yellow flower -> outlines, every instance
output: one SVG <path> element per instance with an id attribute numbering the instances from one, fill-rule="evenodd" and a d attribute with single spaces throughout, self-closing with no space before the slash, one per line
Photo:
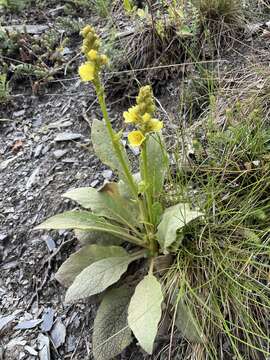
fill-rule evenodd
<path id="1" fill-rule="evenodd" d="M 100 61 L 101 65 L 107 65 L 109 61 L 108 57 L 106 55 L 102 54 L 100 56 Z"/>
<path id="2" fill-rule="evenodd" d="M 93 28 L 89 25 L 86 26 L 82 29 L 80 33 L 81 33 L 81 34 L 84 38 L 91 32 L 93 32 Z"/>
<path id="3" fill-rule="evenodd" d="M 149 130 L 149 131 L 156 132 L 160 131 L 163 127 L 163 122 L 156 119 L 151 119 L 147 125 L 149 126 L 147 126 Z"/>
<path id="4" fill-rule="evenodd" d="M 141 145 L 145 139 L 145 137 L 141 131 L 137 130 L 129 133 L 128 138 L 129 142 L 132 147 L 137 147 Z"/>
<path id="5" fill-rule="evenodd" d="M 134 123 L 138 121 L 138 107 L 136 106 L 134 106 L 129 109 L 129 110 L 124 112 L 123 115 L 126 123 Z"/>
<path id="6" fill-rule="evenodd" d="M 152 118 L 150 114 L 149 113 L 145 113 L 142 117 L 142 119 L 144 123 L 148 123 Z"/>
<path id="7" fill-rule="evenodd" d="M 94 80 L 95 76 L 95 65 L 92 63 L 88 62 L 83 64 L 79 67 L 79 74 L 81 78 L 81 80 L 86 82 Z"/>
<path id="8" fill-rule="evenodd" d="M 98 52 L 96 50 L 92 49 L 88 52 L 88 53 L 87 55 L 90 60 L 92 61 L 96 61 L 98 58 Z"/>
<path id="9" fill-rule="evenodd" d="M 141 86 L 138 96 L 136 97 L 136 101 L 138 105 L 139 105 L 141 109 L 142 115 L 145 113 L 149 113 L 152 116 L 155 110 L 154 100 L 151 86 L 147 85 L 142 87 Z"/>

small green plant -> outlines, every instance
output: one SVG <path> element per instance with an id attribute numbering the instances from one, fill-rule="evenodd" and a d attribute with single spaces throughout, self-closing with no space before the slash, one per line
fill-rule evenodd
<path id="1" fill-rule="evenodd" d="M 161 135 L 162 122 L 154 118 L 155 106 L 152 90 L 149 85 L 141 87 L 134 106 L 124 112 L 123 116 L 126 124 L 137 127 L 127 135 L 130 145 L 140 147 L 139 174 L 133 176 L 127 155 L 121 141 L 122 131 L 117 133 L 113 130 L 106 107 L 104 90 L 100 78 L 101 68 L 107 64 L 108 59 L 100 50 L 100 40 L 92 28 L 88 26 L 82 30 L 83 42 L 82 50 L 87 61 L 79 67 L 79 73 L 82 81 L 93 83 L 104 119 L 103 121 L 94 120 L 92 126 L 92 142 L 96 153 L 102 162 L 116 171 L 120 178 L 119 182 L 105 184 L 99 191 L 93 188 L 80 188 L 68 191 L 64 196 L 75 201 L 87 210 L 74 210 L 53 216 L 37 227 L 37 229 L 75 229 L 77 236 L 84 246 L 65 261 L 56 274 L 56 280 L 69 287 L 64 301 L 71 303 L 98 294 L 104 295 L 94 323 L 93 340 L 93 351 L 95 358 L 101 360 L 113 358 L 122 352 L 132 341 L 132 331 L 143 349 L 150 355 L 153 351 L 154 343 L 162 313 L 162 304 L 166 298 L 167 292 L 157 275 L 161 268 L 158 264 L 160 260 L 170 258 L 179 248 L 184 237 L 184 231 L 192 222 L 201 218 L 203 214 L 186 202 L 179 202 L 168 208 L 164 208 L 161 196 L 168 167 L 168 157 Z M 192 316 L 183 302 L 177 308 L 183 315 L 183 323 L 187 323 L 194 328 Z M 132 262 L 134 275 L 123 279 L 124 274 Z M 175 295 L 173 302 L 179 304 L 179 298 Z M 197 341 L 203 335 L 197 330 Z M 128 242 L 129 246 L 120 246 Z M 169 260 L 165 269 L 171 264 Z"/>
<path id="2" fill-rule="evenodd" d="M 134 8 L 133 2 L 130 0 L 123 0 L 123 3 L 124 9 L 128 14 L 132 12 Z"/>
<path id="3" fill-rule="evenodd" d="M 246 12 L 243 0 L 192 0 L 192 2 L 198 11 L 198 16 L 201 26 L 204 31 L 203 33 L 206 40 L 209 40 L 209 35 L 212 40 L 219 39 L 222 33 L 222 39 L 226 40 L 230 38 L 237 31 L 244 27 L 245 20 L 246 16 Z"/>
<path id="4" fill-rule="evenodd" d="M 72 0 L 66 4 L 65 7 L 65 12 L 69 14 L 74 14 L 74 12 L 88 12 L 94 10 L 98 15 L 102 17 L 106 17 L 109 15 L 110 11 L 110 4 L 109 0 L 94 0 L 96 1 L 90 0 Z"/>
<path id="5" fill-rule="evenodd" d="M 24 8 L 30 4 L 30 0 L 0 0 L 0 6 L 2 6 L 8 10 L 14 12 L 19 12 L 23 10 Z"/>
<path id="6" fill-rule="evenodd" d="M 243 2 L 235 0 L 192 0 L 206 20 L 218 21 L 222 20 L 226 23 L 233 23 L 238 20 L 241 16 L 243 12 Z"/>

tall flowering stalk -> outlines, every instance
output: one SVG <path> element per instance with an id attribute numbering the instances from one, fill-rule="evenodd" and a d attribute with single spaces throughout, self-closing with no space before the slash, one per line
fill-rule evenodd
<path id="1" fill-rule="evenodd" d="M 119 136 L 115 134 L 112 128 L 107 109 L 105 99 L 105 94 L 104 89 L 101 82 L 100 75 L 103 66 L 108 65 L 108 60 L 107 56 L 101 53 L 100 48 L 100 40 L 94 29 L 88 25 L 81 32 L 83 39 L 82 52 L 86 58 L 86 62 L 82 64 L 79 68 L 79 74 L 82 81 L 87 82 L 92 82 L 94 86 L 109 135 L 111 139 L 113 146 L 124 172 L 130 188 L 134 196 L 137 197 L 138 193 L 137 186 L 121 152 L 121 148 Z"/>
<path id="2" fill-rule="evenodd" d="M 124 120 L 126 124 L 133 125 L 137 129 L 130 132 L 128 136 L 128 140 L 131 146 L 141 148 L 141 182 L 137 184 L 134 179 L 122 151 L 122 146 L 120 140 L 120 135 L 114 132 L 109 118 L 105 100 L 105 94 L 100 77 L 101 70 L 108 62 L 106 55 L 102 54 L 100 48 L 100 39 L 91 26 L 86 26 L 81 32 L 83 39 L 82 52 L 85 56 L 86 60 L 79 68 L 79 74 L 83 82 L 92 82 L 94 86 L 112 144 L 125 175 L 125 178 L 133 195 L 134 200 L 136 200 L 139 206 L 141 219 L 147 232 L 146 241 L 149 245 L 150 251 L 154 255 L 158 247 L 153 235 L 155 230 L 154 226 L 153 203 L 153 199 L 150 175 L 148 170 L 147 147 L 147 143 L 149 139 L 150 133 L 158 132 L 163 128 L 163 123 L 154 117 L 155 105 L 152 89 L 149 85 L 141 87 L 138 95 L 136 99 L 136 104 L 123 113 Z"/>
<path id="3" fill-rule="evenodd" d="M 147 139 L 150 133 L 155 132 L 159 132 L 163 126 L 163 122 L 158 120 L 159 119 L 154 118 L 155 106 L 154 99 L 151 87 L 148 84 L 140 89 L 139 93 L 136 99 L 136 104 L 123 113 L 125 123 L 134 125 L 137 129 L 130 132 L 128 138 L 130 145 L 136 147 L 141 147 L 142 159 L 142 169 L 141 173 L 143 182 L 145 186 L 145 198 L 147 206 L 146 219 L 148 223 L 153 224 L 153 213 L 152 209 L 153 201 L 150 187 L 149 186 L 150 182 L 149 177 L 152 174 L 149 174 L 147 163 L 148 163 L 147 154 Z"/>

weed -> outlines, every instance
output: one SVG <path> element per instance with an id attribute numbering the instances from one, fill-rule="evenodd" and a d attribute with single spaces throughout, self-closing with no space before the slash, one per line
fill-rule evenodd
<path id="1" fill-rule="evenodd" d="M 201 341 L 196 340 L 197 332 L 190 327 L 182 328 L 181 318 L 175 317 L 175 322 L 183 336 L 188 340 L 192 337 L 195 342 L 194 346 L 189 346 L 183 341 L 175 350 L 174 356 L 191 357 L 202 359 L 217 359 L 221 358 L 254 359 L 267 358 L 269 354 L 269 330 L 266 318 L 270 308 L 270 292 L 267 285 L 269 281 L 269 260 L 270 248 L 269 244 L 270 178 L 269 153 L 269 127 L 258 104 L 254 97 L 248 100 L 239 101 L 227 111 L 222 123 L 217 124 L 215 116 L 215 99 L 211 100 L 212 109 L 207 123 L 197 131 L 195 152 L 196 160 L 186 171 L 181 165 L 176 173 L 175 181 L 171 186 L 173 196 L 168 197 L 168 190 L 163 198 L 172 205 L 179 201 L 192 201 L 195 206 L 199 206 L 205 214 L 205 225 L 195 224 L 185 230 L 185 237 L 179 250 L 177 263 L 165 277 L 169 293 L 178 288 L 178 302 L 185 305 L 192 314 L 198 329 L 203 329 L 205 338 Z"/>
<path id="2" fill-rule="evenodd" d="M 74 14 L 74 10 L 76 12 L 87 12 L 92 11 L 96 12 L 99 16 L 103 17 L 107 17 L 109 15 L 110 11 L 110 6 L 111 2 L 108 0 L 95 0 L 97 1 L 89 0 L 72 0 L 67 4 L 65 6 L 65 12 L 68 14 Z"/>
<path id="3" fill-rule="evenodd" d="M 22 11 L 25 7 L 29 6 L 31 2 L 31 0 L 1 0 L 0 3 L 0 7 L 2 4 L 6 10 L 14 12 L 18 12 Z"/>

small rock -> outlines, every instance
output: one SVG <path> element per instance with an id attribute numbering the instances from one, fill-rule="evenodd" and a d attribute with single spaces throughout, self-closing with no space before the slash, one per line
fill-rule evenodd
<path id="1" fill-rule="evenodd" d="M 91 187 L 95 187 L 99 184 L 99 180 L 95 180 L 93 181 L 92 181 L 90 185 Z"/>
<path id="2" fill-rule="evenodd" d="M 0 318 L 0 332 L 15 319 L 15 316 L 13 315 L 9 315 L 1 317 Z"/>
<path id="3" fill-rule="evenodd" d="M 41 360 L 50 360 L 50 342 L 49 337 L 44 335 L 41 332 L 38 336 L 38 340 L 39 358 Z"/>
<path id="4" fill-rule="evenodd" d="M 0 243 L 3 242 L 5 242 L 8 238 L 8 234 L 4 233 L 0 233 Z"/>
<path id="5" fill-rule="evenodd" d="M 23 348 L 31 355 L 36 356 L 38 355 L 38 352 L 34 349 L 31 347 L 27 345 Z"/>
<path id="6" fill-rule="evenodd" d="M 43 146 L 43 144 L 38 144 L 40 145 L 37 145 L 36 149 L 35 147 L 34 156 L 35 158 L 39 157 L 39 156 L 41 153 Z"/>
<path id="7" fill-rule="evenodd" d="M 74 158 L 66 158 L 61 161 L 64 163 L 74 163 L 78 161 Z"/>
<path id="8" fill-rule="evenodd" d="M 51 330 L 53 324 L 54 312 L 52 308 L 47 308 L 44 313 L 42 318 L 43 320 L 43 322 L 41 328 L 42 331 L 47 332 Z"/>
<path id="9" fill-rule="evenodd" d="M 18 337 L 11 339 L 7 345 L 6 346 L 7 349 L 11 349 L 17 346 L 25 346 L 27 342 L 26 341 L 21 335 L 20 337 Z"/>
<path id="10" fill-rule="evenodd" d="M 76 348 L 76 343 L 75 339 L 76 340 L 75 336 L 71 335 L 68 337 L 67 344 L 67 352 L 71 352 L 75 350 L 74 349 Z"/>
<path id="11" fill-rule="evenodd" d="M 52 123 L 48 124 L 48 129 L 60 128 L 60 127 L 64 128 L 62 127 L 68 127 L 72 125 L 72 121 L 68 120 L 66 121 L 59 121 Z"/>
<path id="12" fill-rule="evenodd" d="M 66 328 L 65 326 L 59 318 L 54 325 L 52 330 L 51 333 L 51 337 L 53 342 L 56 349 L 62 345 L 65 341 L 66 335 Z"/>
<path id="13" fill-rule="evenodd" d="M 43 237 L 42 235 L 42 240 L 44 240 L 45 241 L 47 246 L 49 250 L 49 251 L 53 251 L 56 247 L 55 241 L 48 235 L 44 235 Z"/>
<path id="14" fill-rule="evenodd" d="M 28 320 L 20 322 L 15 328 L 17 330 L 21 330 L 30 329 L 35 327 L 40 324 L 43 320 L 41 319 L 34 319 L 32 320 Z"/>
<path id="15" fill-rule="evenodd" d="M 82 136 L 81 134 L 75 133 L 62 133 L 58 134 L 54 140 L 57 142 L 64 141 L 68 141 L 80 139 Z"/>
<path id="16" fill-rule="evenodd" d="M 17 111 L 13 113 L 13 116 L 16 117 L 20 117 L 24 115 L 25 114 L 25 110 L 23 109 L 24 110 Z"/>
<path id="17" fill-rule="evenodd" d="M 20 360 L 24 359 L 26 354 L 24 352 L 20 352 L 19 355 L 19 356 L 18 360 Z"/>
<path id="18" fill-rule="evenodd" d="M 44 148 L 43 146 L 42 153 L 44 155 L 50 150 L 51 146 L 52 145 L 46 145 Z"/>
<path id="19" fill-rule="evenodd" d="M 30 189 L 37 181 L 38 180 L 38 176 L 40 169 L 38 166 L 32 173 L 28 179 L 26 183 L 26 189 Z"/>
<path id="20" fill-rule="evenodd" d="M 63 157 L 68 151 L 69 150 L 64 150 L 58 149 L 60 150 L 55 150 L 53 153 L 54 157 L 57 159 L 59 159 Z"/>
<path id="21" fill-rule="evenodd" d="M 10 262 L 9 262 L 2 265 L 1 268 L 3 270 L 8 270 L 14 268 L 16 268 L 18 265 L 19 264 L 17 260 L 15 260 Z"/>
<path id="22" fill-rule="evenodd" d="M 102 176 L 106 179 L 108 180 L 111 179 L 111 178 L 113 174 L 114 173 L 110 170 L 106 170 L 102 171 Z"/>

